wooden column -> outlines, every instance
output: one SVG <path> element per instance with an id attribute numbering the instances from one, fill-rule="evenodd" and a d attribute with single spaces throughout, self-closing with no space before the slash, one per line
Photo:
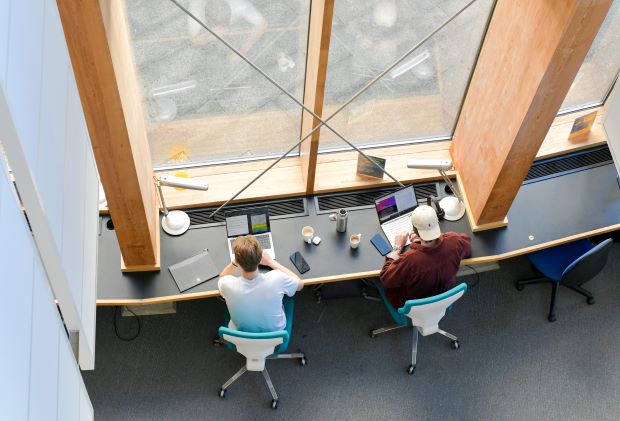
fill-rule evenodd
<path id="1" fill-rule="evenodd" d="M 123 270 L 159 270 L 159 224 L 157 200 L 153 183 L 151 161 L 137 80 L 129 43 L 128 31 L 123 2 L 110 0 L 57 0 L 64 31 L 94 153 L 123 258 Z"/>
<path id="2" fill-rule="evenodd" d="M 304 104 L 316 114 L 322 117 L 326 76 L 334 5 L 334 0 L 312 0 L 311 5 L 307 54 L 306 73 L 304 95 Z M 302 171 L 308 195 L 314 191 L 315 174 L 320 132 L 320 128 L 299 146 L 302 160 Z M 308 134 L 313 128 L 321 123 L 307 112 L 303 110 L 302 119 L 302 137 Z"/>
<path id="3" fill-rule="evenodd" d="M 468 207 L 468 214 L 473 228 L 480 229 L 499 226 L 506 216 L 513 201 L 602 23 L 611 4 L 611 0 L 498 0 L 490 24 L 455 131 L 451 152 Z"/>

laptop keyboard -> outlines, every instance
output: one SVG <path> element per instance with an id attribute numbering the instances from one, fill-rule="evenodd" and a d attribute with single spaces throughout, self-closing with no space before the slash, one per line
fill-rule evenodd
<path id="1" fill-rule="evenodd" d="M 382 227 L 391 245 L 394 246 L 394 241 L 397 234 L 404 232 L 411 232 L 412 228 L 410 220 L 410 215 L 404 215 L 399 218 L 389 222 L 382 225 Z M 409 239 L 407 239 L 407 244 L 409 244 Z"/>
<path id="2" fill-rule="evenodd" d="M 272 247 L 270 239 L 269 234 L 261 234 L 257 235 L 253 235 L 258 241 L 261 246 L 264 250 L 271 249 Z M 230 238 L 229 240 L 231 249 L 232 251 L 232 246 L 234 241 L 236 238 Z"/>
<path id="3" fill-rule="evenodd" d="M 255 235 L 255 237 L 258 241 L 263 249 L 271 249 L 272 247 L 270 239 L 270 236 L 267 234 L 262 234 L 258 235 Z"/>

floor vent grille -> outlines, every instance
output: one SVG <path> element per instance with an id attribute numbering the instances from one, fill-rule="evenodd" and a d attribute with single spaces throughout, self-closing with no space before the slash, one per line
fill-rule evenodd
<path id="1" fill-rule="evenodd" d="M 370 208 L 374 206 L 375 199 L 379 197 L 390 193 L 399 189 L 399 185 L 368 190 L 320 195 L 315 198 L 316 202 L 317 213 L 319 214 L 332 212 L 338 209 L 343 208 L 350 210 Z M 414 185 L 417 200 L 421 203 L 425 201 L 428 196 L 433 196 L 437 197 L 437 184 L 434 182 L 430 183 L 422 183 Z"/>
<path id="2" fill-rule="evenodd" d="M 226 212 L 263 206 L 268 206 L 270 219 L 276 219 L 308 215 L 305 198 L 293 198 L 291 199 L 275 200 L 259 202 L 254 202 L 250 204 L 240 204 L 228 206 L 216 214 L 212 220 L 209 216 L 217 207 L 213 207 L 187 210 L 190 220 L 190 227 L 198 227 L 209 226 L 215 224 L 223 224 L 225 219 Z"/>
<path id="3" fill-rule="evenodd" d="M 534 163 L 527 174 L 524 184 L 530 183 L 612 163 L 612 157 L 608 146 L 603 146 L 558 157 L 542 160 Z M 239 204 L 228 206 L 212 219 L 208 217 L 217 207 L 211 207 L 187 210 L 192 228 L 223 224 L 227 211 L 264 206 L 268 206 L 270 218 L 275 219 L 308 215 L 306 198 L 291 198 L 287 199 L 265 201 L 248 204 Z M 317 214 L 329 213 L 341 208 L 350 210 L 371 208 L 376 198 L 391 193 L 401 187 L 395 186 L 358 191 L 333 193 L 315 196 Z M 423 204 L 428 196 L 438 197 L 438 186 L 436 182 L 414 184 L 416 199 Z"/>
<path id="4" fill-rule="evenodd" d="M 535 162 L 530 169 L 526 177 L 524 184 L 532 182 L 555 177 L 569 173 L 604 165 L 613 162 L 609 148 L 606 146 L 601 147 L 578 152 L 563 156 Z"/>

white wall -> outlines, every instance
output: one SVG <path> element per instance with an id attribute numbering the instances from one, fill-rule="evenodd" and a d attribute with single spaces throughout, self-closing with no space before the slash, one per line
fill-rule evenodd
<path id="1" fill-rule="evenodd" d="M 36 246 L 40 254 L 44 269 L 68 329 L 79 332 L 79 362 L 82 369 L 94 369 L 96 294 L 96 269 L 98 216 L 98 176 L 82 109 L 55 0 L 0 0 L 0 140 L 3 144 L 21 197 L 32 227 Z"/>
<path id="2" fill-rule="evenodd" d="M 40 259 L 3 161 L 0 160 L 0 237 L 0 266 L 1 270 L 0 287 L 3 293 L 3 301 L 0 307 L 0 319 L 4 322 L 0 333 L 0 418 L 4 420 L 93 420 L 93 409 L 86 390 Z"/>
<path id="3" fill-rule="evenodd" d="M 618 172 L 620 175 L 620 83 L 617 81 L 606 102 L 605 110 L 605 114 L 603 118 L 603 126 L 607 136 L 607 142 L 612 154 L 612 156 Z"/>

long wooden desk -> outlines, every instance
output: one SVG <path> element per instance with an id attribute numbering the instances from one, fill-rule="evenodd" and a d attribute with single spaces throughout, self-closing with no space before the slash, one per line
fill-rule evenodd
<path id="1" fill-rule="evenodd" d="M 497 261 L 555 245 L 620 229 L 620 192 L 613 163 L 523 185 L 516 198 L 508 216 L 509 224 L 504 228 L 472 234 L 466 217 L 456 222 L 441 222 L 442 231 L 468 232 L 472 238 L 472 257 L 463 261 L 463 266 Z M 377 276 L 384 260 L 369 241 L 380 229 L 374 208 L 349 211 L 348 232 L 341 234 L 336 232 L 335 223 L 329 220 L 327 214 L 317 214 L 314 200 L 307 198 L 308 216 L 271 220 L 276 257 L 283 265 L 295 270 L 288 256 L 295 251 L 301 251 L 312 269 L 301 276 L 307 284 L 314 284 Z M 122 274 L 120 267 L 120 254 L 114 231 L 106 228 L 107 216 L 102 216 L 99 246 L 97 305 L 138 305 L 171 302 L 218 296 L 217 278 L 196 286 L 184 293 L 180 293 L 167 268 L 207 247 L 221 270 L 229 261 L 224 225 L 192 229 L 180 237 L 171 237 L 161 232 L 161 272 Z M 322 239 L 321 245 L 316 246 L 302 242 L 301 230 L 304 225 L 311 225 Z M 357 250 L 350 249 L 348 239 L 350 234 L 362 232 L 362 242 Z"/>

